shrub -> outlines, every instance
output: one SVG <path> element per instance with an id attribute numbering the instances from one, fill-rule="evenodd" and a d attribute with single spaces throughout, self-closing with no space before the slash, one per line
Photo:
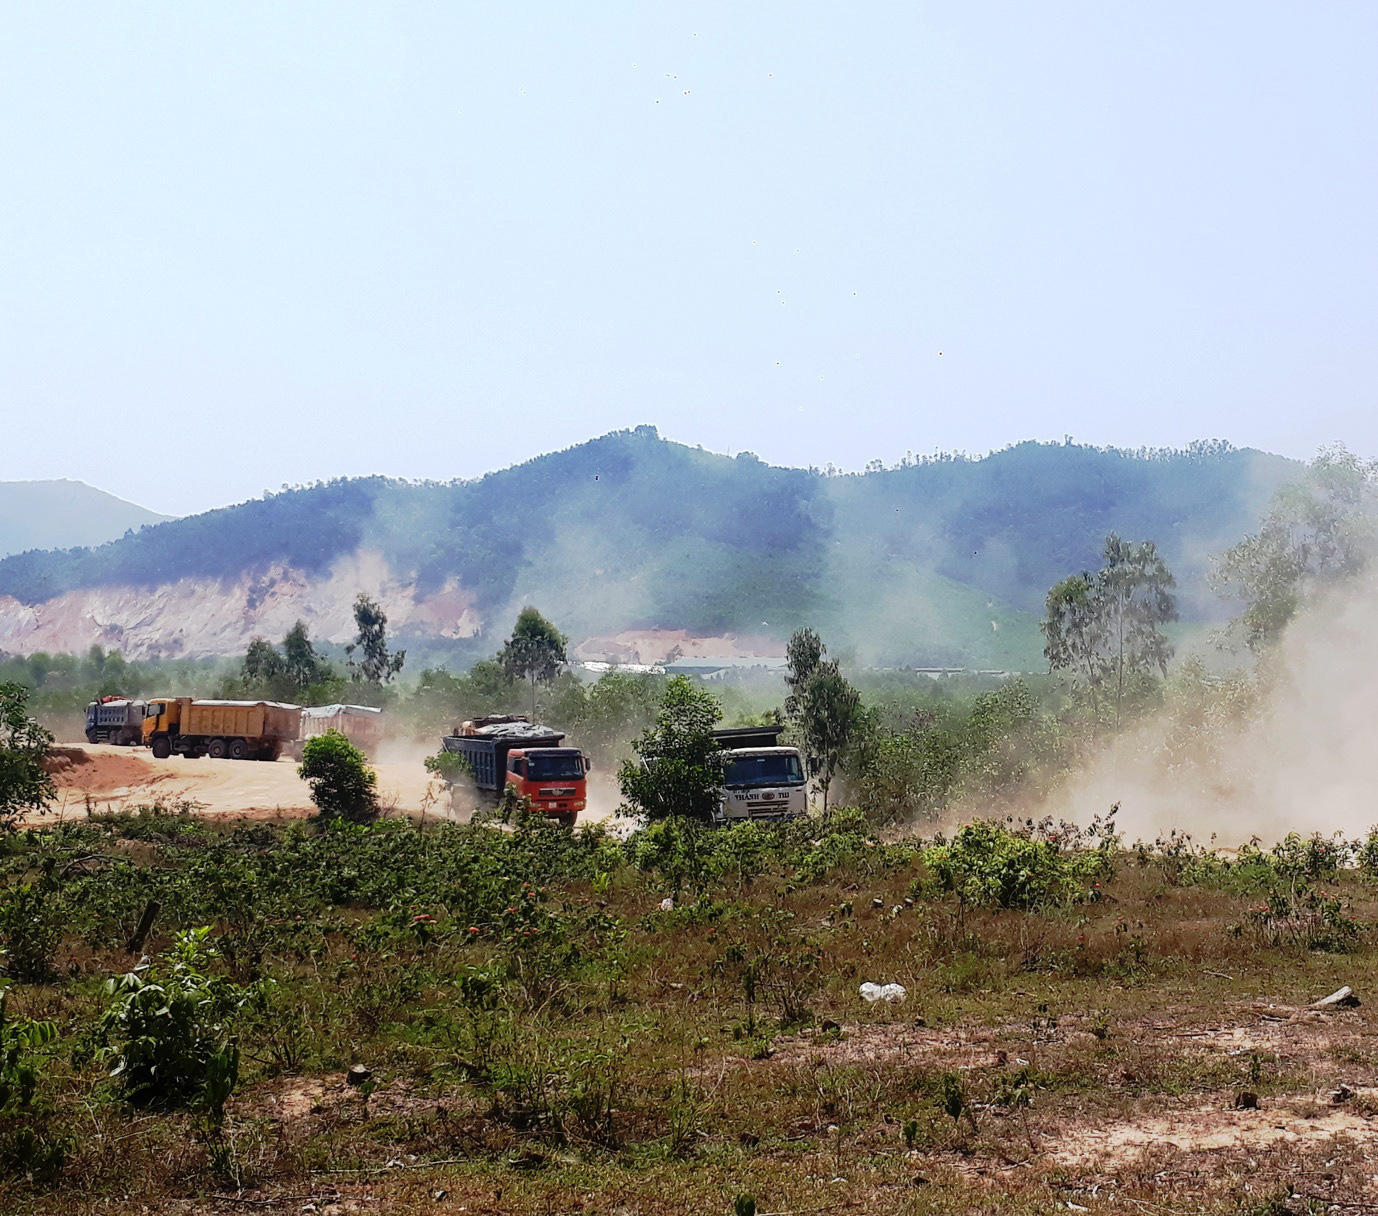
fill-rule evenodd
<path id="1" fill-rule="evenodd" d="M 1114 872 L 1108 845 L 1097 848 L 1063 849 L 1055 836 L 1040 838 L 1011 830 L 996 822 L 978 821 L 962 827 L 950 842 L 937 843 L 925 849 L 922 855 L 938 890 L 956 895 L 964 905 L 1029 910 L 1065 905 L 1090 896 L 1096 883 L 1108 881 Z"/>
<path id="2" fill-rule="evenodd" d="M 355 823 L 367 823 L 377 816 L 376 774 L 368 765 L 362 752 L 339 732 L 330 731 L 306 741 L 298 773 L 310 784 L 312 798 L 323 820 L 343 819 Z"/>
<path id="3" fill-rule="evenodd" d="M 42 983 L 54 977 L 53 961 L 62 934 L 63 912 L 57 893 L 43 883 L 21 883 L 0 891 L 0 949 L 5 974 L 12 980 L 25 983 Z"/>
<path id="4" fill-rule="evenodd" d="M 463 755 L 454 752 L 442 751 L 425 758 L 424 763 L 426 770 L 447 784 L 452 785 L 475 778 L 473 768 Z"/>
<path id="5" fill-rule="evenodd" d="M 29 690 L 18 683 L 0 683 L 0 827 L 12 827 L 15 819 L 27 811 L 43 811 L 55 794 L 55 785 L 45 766 L 53 743 L 53 735 L 27 715 Z"/>
<path id="6" fill-rule="evenodd" d="M 32 1177 L 46 1177 L 58 1172 L 65 1156 L 66 1142 L 52 1128 L 53 1118 L 50 1109 L 38 1097 L 38 1053 L 54 1041 L 57 1031 L 53 1022 L 10 1018 L 6 996 L 0 987 L 0 1170 L 7 1174 L 23 1174 Z"/>
<path id="7" fill-rule="evenodd" d="M 1354 949 L 1359 944 L 1360 928 L 1358 921 L 1348 913 L 1340 900 L 1321 895 L 1302 882 L 1285 889 L 1280 886 L 1270 892 L 1267 902 L 1249 908 L 1241 924 L 1234 927 L 1236 933 L 1249 935 L 1265 946 L 1289 946 L 1341 954 Z"/>
<path id="8" fill-rule="evenodd" d="M 155 963 L 106 982 L 104 992 L 112 1001 L 100 1020 L 98 1031 L 105 1044 L 104 1055 L 112 1064 L 110 1073 L 130 1105 L 161 1109 L 186 1107 L 218 1117 L 238 1078 L 238 1051 L 229 1033 L 229 1021 L 252 994 L 225 978 L 209 976 L 205 971 L 217 954 L 209 942 L 210 928 L 199 928 L 178 934 L 173 947 Z"/>

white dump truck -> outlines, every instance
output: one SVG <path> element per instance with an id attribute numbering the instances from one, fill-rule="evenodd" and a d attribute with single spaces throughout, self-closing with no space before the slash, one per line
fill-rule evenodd
<path id="1" fill-rule="evenodd" d="M 714 731 L 713 736 L 725 752 L 724 778 L 720 809 L 714 821 L 725 824 L 746 820 L 765 821 L 797 818 L 808 814 L 807 778 L 803 758 L 797 748 L 777 745 L 784 727 L 773 726 L 728 728 Z"/>
<path id="2" fill-rule="evenodd" d="M 383 732 L 383 711 L 377 708 L 350 704 L 332 704 L 302 708 L 299 733 L 291 748 L 292 756 L 300 761 L 305 743 L 311 738 L 333 731 L 344 736 L 368 757 L 373 758 L 381 741 Z"/>

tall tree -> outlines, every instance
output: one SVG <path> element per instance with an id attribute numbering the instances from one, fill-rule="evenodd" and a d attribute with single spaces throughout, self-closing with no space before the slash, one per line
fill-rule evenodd
<path id="1" fill-rule="evenodd" d="M 724 767 L 723 754 L 712 732 L 721 717 L 721 707 L 710 692 L 681 675 L 668 680 L 657 719 L 632 745 L 640 759 L 624 761 L 618 775 L 623 796 L 636 811 L 649 820 L 682 819 L 702 824 L 711 822 L 720 804 Z"/>
<path id="2" fill-rule="evenodd" d="M 1279 490 L 1259 529 L 1217 558 L 1213 581 L 1220 592 L 1245 601 L 1239 621 L 1249 648 L 1260 652 L 1271 646 L 1307 600 L 1319 590 L 1352 579 L 1366 570 L 1378 536 L 1378 461 L 1363 461 L 1341 446 L 1323 449 L 1300 480 Z"/>
<path id="3" fill-rule="evenodd" d="M 1049 591 L 1046 600 L 1046 618 L 1040 627 L 1046 642 L 1044 652 L 1052 669 L 1066 671 L 1074 683 L 1089 700 L 1093 722 L 1098 722 L 1100 689 L 1104 676 L 1102 657 L 1105 633 L 1105 624 L 1099 607 L 1095 577 L 1086 571 L 1061 581 Z"/>
<path id="4" fill-rule="evenodd" d="M 355 680 L 380 685 L 390 682 L 402 668 L 406 650 L 390 651 L 386 635 L 387 616 L 379 604 L 364 593 L 360 593 L 356 598 L 353 611 L 358 632 L 355 640 L 345 647 L 351 672 Z M 354 657 L 357 651 L 362 656 L 356 664 Z"/>
<path id="5" fill-rule="evenodd" d="M 1155 672 L 1164 677 L 1174 649 L 1159 627 L 1178 618 L 1174 594 L 1175 581 L 1152 540 L 1136 544 L 1125 541 L 1113 533 L 1106 539 L 1105 564 L 1100 574 L 1100 597 L 1105 618 L 1107 652 L 1115 705 L 1116 727 L 1120 725 L 1125 697 L 1132 681 Z"/>
<path id="6" fill-rule="evenodd" d="M 1084 573 L 1064 580 L 1051 589 L 1046 600 L 1047 616 L 1040 627 L 1045 639 L 1044 654 L 1053 670 L 1065 670 L 1090 702 L 1094 722 L 1099 722 L 1102 695 L 1112 699 L 1116 727 L 1120 725 L 1127 697 L 1144 682 L 1165 674 L 1173 649 L 1160 626 L 1176 619 L 1175 580 L 1152 541 L 1129 543 L 1112 532 L 1105 542 L 1103 568 L 1094 574 Z"/>
<path id="7" fill-rule="evenodd" d="M 29 690 L 16 683 L 0 683 L 0 828 L 10 828 L 23 812 L 44 810 L 57 792 L 45 764 L 53 743 L 53 735 L 29 716 L 27 710 Z"/>
<path id="8" fill-rule="evenodd" d="M 293 687 L 301 691 L 332 676 L 330 666 L 317 652 L 310 638 L 305 622 L 299 618 L 285 636 L 281 645 L 283 674 Z"/>
<path id="9" fill-rule="evenodd" d="M 817 633 L 802 627 L 792 635 L 787 647 L 787 681 L 786 713 L 798 728 L 808 754 L 817 766 L 817 782 L 823 798 L 823 809 L 827 810 L 831 785 L 846 753 L 863 721 L 860 693 L 843 677 L 838 661 L 826 658 L 826 647 Z"/>
<path id="10" fill-rule="evenodd" d="M 274 645 L 262 638 L 253 638 L 249 644 L 242 662 L 242 676 L 246 685 L 262 690 L 273 696 L 277 695 L 276 686 L 282 679 L 284 667 L 282 657 Z"/>
<path id="11" fill-rule="evenodd" d="M 567 638 L 534 607 L 525 607 L 520 611 L 512 633 L 498 657 L 509 679 L 524 679 L 529 682 L 531 693 L 531 717 L 536 718 L 536 692 L 538 684 L 551 685 L 566 661 Z"/>
<path id="12" fill-rule="evenodd" d="M 811 628 L 802 627 L 792 634 L 787 644 L 786 658 L 787 662 L 786 683 L 788 690 L 785 703 L 785 713 L 791 718 L 797 718 L 806 686 L 827 651 L 819 634 Z"/>

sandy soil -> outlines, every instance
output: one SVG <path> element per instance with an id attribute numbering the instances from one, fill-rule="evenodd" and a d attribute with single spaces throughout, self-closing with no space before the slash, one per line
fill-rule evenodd
<path id="1" fill-rule="evenodd" d="M 52 810 L 65 816 L 85 812 L 87 806 L 96 811 L 122 810 L 156 801 L 171 804 L 187 801 L 207 812 L 289 816 L 310 814 L 313 810 L 306 783 L 297 775 L 297 764 L 287 757 L 274 762 L 218 760 L 205 757 L 189 760 L 176 755 L 160 761 L 143 749 L 86 745 L 64 747 L 54 776 L 60 797 Z M 431 779 L 418 758 L 382 759 L 376 766 L 380 799 L 385 807 L 406 813 L 420 813 L 423 807 L 433 812 L 448 801 Z"/>
<path id="2" fill-rule="evenodd" d="M 97 812 L 119 811 L 159 801 L 168 806 L 188 801 L 205 813 L 229 813 L 265 818 L 306 816 L 314 812 L 306 783 L 297 775 L 297 763 L 285 757 L 275 762 L 220 760 L 205 757 L 189 760 L 176 755 L 160 761 L 144 749 L 84 744 L 62 744 L 51 767 L 60 796 L 47 817 L 84 815 L 88 808 Z M 452 807 L 449 793 L 425 771 L 423 748 L 386 744 L 375 763 L 381 805 L 392 813 L 466 820 L 477 803 L 473 797 L 457 796 Z M 611 818 L 617 802 L 606 781 L 590 783 L 590 809 L 580 817 L 586 822 Z"/>

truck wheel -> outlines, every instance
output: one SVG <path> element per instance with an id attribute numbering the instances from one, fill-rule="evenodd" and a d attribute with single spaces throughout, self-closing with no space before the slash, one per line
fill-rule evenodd
<path id="1" fill-rule="evenodd" d="M 93 744 L 98 742 L 97 734 L 94 730 L 86 731 L 86 736 L 88 743 Z"/>
<path id="2" fill-rule="evenodd" d="M 151 746 L 152 753 L 155 758 L 162 759 L 168 758 L 171 753 L 170 741 L 164 736 L 159 736 L 154 739 Z"/>
<path id="3" fill-rule="evenodd" d="M 207 754 L 212 758 L 220 759 L 225 757 L 227 750 L 227 746 L 225 740 L 221 739 L 213 739 L 209 744 L 207 748 Z"/>
<path id="4" fill-rule="evenodd" d="M 250 753 L 249 747 L 246 741 L 242 739 L 236 739 L 229 742 L 228 747 L 228 754 L 230 759 L 237 760 L 243 760 L 248 758 Z"/>

